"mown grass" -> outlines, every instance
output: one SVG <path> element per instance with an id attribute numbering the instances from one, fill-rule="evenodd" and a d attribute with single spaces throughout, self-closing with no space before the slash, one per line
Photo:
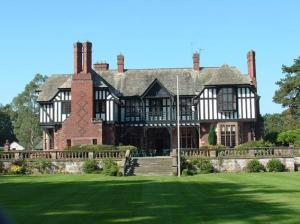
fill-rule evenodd
<path id="1" fill-rule="evenodd" d="M 52 175 L 30 176 L 0 176 L 0 208 L 16 223 L 37 224 L 46 223 L 86 224 L 101 223 L 127 223 L 131 224 L 158 223 L 168 224 L 182 223 L 186 224 L 193 223 L 250 223 L 300 223 L 300 173 L 264 173 L 248 174 L 242 173 L 238 174 L 222 173 L 179 178 L 175 177 L 106 177 L 99 175 Z"/>

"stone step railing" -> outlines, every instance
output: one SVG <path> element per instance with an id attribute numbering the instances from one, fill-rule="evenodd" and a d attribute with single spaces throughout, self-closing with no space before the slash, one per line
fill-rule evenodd
<path id="1" fill-rule="evenodd" d="M 273 147 L 267 147 L 265 148 L 259 148 L 237 149 L 227 149 L 229 148 L 223 149 L 210 150 L 206 149 L 181 149 L 181 154 L 182 156 L 191 157 L 200 157 L 221 158 L 252 158 L 273 157 L 296 157 L 300 156 L 300 148 L 295 148 Z"/>
<path id="2" fill-rule="evenodd" d="M 29 160 L 33 160 L 37 158 L 43 158 L 51 160 L 79 160 L 94 159 L 99 160 L 109 158 L 118 160 L 121 159 L 125 158 L 125 151 L 114 150 L 92 151 L 70 151 L 67 150 L 63 151 L 16 151 L 0 152 L 0 161 L 9 161 L 23 159 Z"/>

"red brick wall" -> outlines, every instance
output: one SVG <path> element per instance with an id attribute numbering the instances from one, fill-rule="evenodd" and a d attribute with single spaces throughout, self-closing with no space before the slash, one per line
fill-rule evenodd
<path id="1" fill-rule="evenodd" d="M 56 141 L 56 148 L 60 150 L 66 147 L 67 138 L 71 140 L 72 145 L 85 144 L 92 144 L 93 139 L 97 139 L 97 144 L 102 144 L 102 123 L 93 123 L 92 119 L 93 117 L 93 84 L 90 73 L 80 73 L 74 75 L 73 78 L 71 92 L 72 101 L 71 102 L 71 113 L 70 117 L 63 122 L 62 128 L 55 133 Z"/>

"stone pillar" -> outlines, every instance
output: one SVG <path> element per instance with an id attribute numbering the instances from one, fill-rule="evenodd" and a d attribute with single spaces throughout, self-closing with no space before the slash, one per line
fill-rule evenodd
<path id="1" fill-rule="evenodd" d="M 94 152 L 88 152 L 88 157 L 89 159 L 93 159 L 94 157 Z"/>
<path id="2" fill-rule="evenodd" d="M 6 152 L 10 150 L 10 145 L 8 140 L 6 140 L 4 147 L 4 151 L 6 151 Z"/>
<path id="3" fill-rule="evenodd" d="M 199 124 L 198 129 L 198 136 L 199 134 L 198 141 L 198 145 L 200 149 L 202 145 L 201 138 L 201 124 Z"/>
<path id="4" fill-rule="evenodd" d="M 177 149 L 173 149 L 171 150 L 172 164 L 172 172 L 177 175 L 178 175 L 178 162 Z"/>

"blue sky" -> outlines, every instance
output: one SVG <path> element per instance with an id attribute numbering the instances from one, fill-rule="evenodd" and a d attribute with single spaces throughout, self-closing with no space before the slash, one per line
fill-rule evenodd
<path id="1" fill-rule="evenodd" d="M 112 69 L 116 67 L 116 55 L 121 52 L 125 55 L 125 68 L 175 67 L 190 67 L 192 63 L 192 54 L 195 50 L 204 49 L 201 53 L 201 66 L 219 66 L 223 64 L 233 65 L 239 68 L 243 74 L 247 72 L 246 54 L 249 49 L 255 49 L 257 57 L 257 68 L 258 90 L 261 97 L 261 113 L 281 112 L 281 106 L 272 102 L 272 97 L 277 87 L 274 83 L 284 76 L 281 72 L 282 64 L 292 65 L 294 59 L 300 56 L 299 28 L 300 14 L 300 1 L 294 0 L 252 1 L 248 0 L 240 1 L 236 0 L 186 1 L 157 0 L 145 1 L 141 0 L 79 1 L 27 1 L 5 0 L 0 3 L 1 12 L 0 17 L 1 30 L 0 37 L 2 46 L 0 53 L 0 80 L 1 86 L 0 103 L 5 104 L 11 101 L 38 72 L 45 75 L 64 73 L 71 73 L 73 69 L 73 42 L 89 40 L 93 43 L 93 62 L 100 61 L 107 61 Z"/>

